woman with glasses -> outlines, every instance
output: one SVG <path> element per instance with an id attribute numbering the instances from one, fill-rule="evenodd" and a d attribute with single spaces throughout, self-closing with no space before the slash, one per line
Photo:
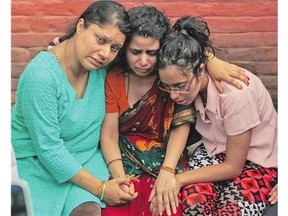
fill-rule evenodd
<path id="1" fill-rule="evenodd" d="M 196 129 L 202 136 L 203 144 L 198 147 L 190 158 L 188 164 L 188 171 L 174 175 L 178 190 L 183 187 L 182 196 L 183 215 L 262 215 L 268 203 L 269 193 L 277 181 L 277 115 L 270 96 L 267 90 L 259 79 L 250 72 L 246 71 L 250 79 L 249 86 L 245 86 L 240 90 L 227 83 L 223 83 L 224 93 L 220 94 L 212 83 L 211 78 L 206 69 L 207 61 L 207 50 L 214 52 L 214 47 L 209 39 L 210 31 L 206 22 L 200 18 L 186 16 L 179 19 L 173 27 L 173 31 L 164 38 L 159 53 L 159 76 L 161 81 L 159 87 L 170 94 L 171 98 L 179 105 L 195 104 L 196 112 Z M 170 197 L 164 194 L 164 198 L 169 204 Z M 151 210 L 156 208 L 152 203 Z"/>
<path id="2" fill-rule="evenodd" d="M 174 173 L 183 172 L 183 166 L 179 161 L 187 140 L 190 124 L 194 122 L 194 112 L 190 105 L 186 106 L 175 106 L 168 93 L 159 88 L 156 68 L 157 56 L 161 40 L 170 28 L 170 21 L 159 11 L 155 7 L 143 6 L 133 8 L 128 11 L 131 26 L 133 30 L 131 35 L 127 37 L 124 49 L 124 61 L 110 69 L 107 74 L 105 87 L 106 99 L 106 113 L 101 132 L 101 147 L 112 178 L 123 177 L 128 177 L 132 183 L 129 187 L 123 186 L 123 190 L 132 193 L 137 192 L 138 196 L 127 205 L 113 207 L 109 206 L 103 211 L 103 216 L 116 215 L 151 215 L 148 201 L 157 202 L 155 192 L 162 191 L 169 194 L 174 201 L 165 207 L 161 205 L 160 212 L 166 211 L 168 215 L 182 215 L 181 208 L 176 212 L 178 204 L 178 194 L 174 191 L 175 185 Z M 187 91 L 188 83 L 173 90 L 182 91 Z M 229 68 L 230 64 L 224 63 L 224 68 Z M 160 198 L 157 203 L 165 203 Z M 216 66 L 220 62 L 215 58 L 216 62 Z M 197 138 L 193 133 L 191 137 Z"/>

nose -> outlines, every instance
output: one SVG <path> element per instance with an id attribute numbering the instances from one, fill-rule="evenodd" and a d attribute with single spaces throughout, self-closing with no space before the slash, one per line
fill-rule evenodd
<path id="1" fill-rule="evenodd" d="M 109 57 L 110 51 L 110 46 L 108 45 L 104 46 L 102 46 L 102 48 L 99 52 L 100 57 L 104 58 L 102 59 L 107 59 Z"/>
<path id="2" fill-rule="evenodd" d="M 148 59 L 146 54 L 142 54 L 140 57 L 140 64 L 143 66 L 147 64 L 148 63 Z"/>
<path id="3" fill-rule="evenodd" d="M 178 93 L 171 89 L 170 94 L 171 99 L 174 100 L 179 96 L 179 93 Z"/>

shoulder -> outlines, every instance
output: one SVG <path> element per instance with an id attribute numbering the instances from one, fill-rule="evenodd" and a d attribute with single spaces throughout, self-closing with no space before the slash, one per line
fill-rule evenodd
<path id="1" fill-rule="evenodd" d="M 42 51 L 38 54 L 30 61 L 25 69 L 21 75 L 21 77 L 19 78 L 25 77 L 29 77 L 29 79 L 37 79 L 44 80 L 41 78 L 46 77 L 50 77 L 53 75 L 52 71 L 54 71 L 57 67 L 56 61 L 53 56 L 49 54 L 50 53 L 46 51 Z"/>
<path id="2" fill-rule="evenodd" d="M 110 81 L 114 80 L 116 83 L 117 79 L 118 81 L 123 79 L 125 78 L 124 71 L 123 67 L 118 64 L 116 65 L 114 65 L 108 69 L 107 74 L 106 80 Z"/>

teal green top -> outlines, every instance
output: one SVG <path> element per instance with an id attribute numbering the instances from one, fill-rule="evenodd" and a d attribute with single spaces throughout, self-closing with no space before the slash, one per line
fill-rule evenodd
<path id="1" fill-rule="evenodd" d="M 69 205 L 77 205 L 89 201 L 94 201 L 100 203 L 102 207 L 105 206 L 99 199 L 83 189 L 73 185 L 68 181 L 83 167 L 97 177 L 104 180 L 108 180 L 108 171 L 99 146 L 100 129 L 105 113 L 104 83 L 106 74 L 106 68 L 99 69 L 95 71 L 90 71 L 87 87 L 83 98 L 79 99 L 76 98 L 76 92 L 69 82 L 58 62 L 48 51 L 42 51 L 29 63 L 19 80 L 16 99 L 16 103 L 13 108 L 12 115 L 12 142 L 15 152 L 20 179 L 21 178 L 25 179 L 29 184 L 31 192 L 35 215 L 48 215 L 66 215 L 65 210 L 67 210 L 67 216 L 74 207 Z M 60 197 L 56 203 L 52 204 L 51 199 L 56 199 L 56 196 Z M 75 199 L 70 195 L 78 192 L 82 194 L 75 195 Z M 68 195 L 70 200 L 68 204 Z"/>

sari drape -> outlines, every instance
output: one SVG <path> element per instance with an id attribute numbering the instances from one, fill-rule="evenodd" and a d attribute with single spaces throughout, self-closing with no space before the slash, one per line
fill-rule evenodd
<path id="1" fill-rule="evenodd" d="M 102 215 L 104 216 L 121 215 L 126 216 L 151 215 L 149 208 L 150 204 L 148 199 L 165 156 L 166 147 L 171 129 L 185 123 L 195 123 L 195 110 L 190 106 L 178 106 L 172 101 L 169 94 L 159 89 L 157 85 L 159 79 L 157 79 L 150 90 L 137 102 L 131 107 L 120 115 L 119 120 L 119 146 L 121 151 L 125 173 L 129 176 L 134 176 L 131 180 L 135 187 L 135 191 L 139 193 L 137 198 L 136 198 L 126 205 L 114 207 L 108 206 L 103 210 Z M 175 171 L 178 173 L 183 171 L 183 167 L 180 159 Z M 171 214 L 175 216 L 183 215 L 179 204 L 176 214 Z M 163 216 L 167 214 L 164 212 Z"/>
<path id="2" fill-rule="evenodd" d="M 166 147 L 171 129 L 185 123 L 195 123 L 195 113 L 191 105 L 187 106 L 179 106 L 171 99 L 169 94 L 159 89 L 157 85 L 158 80 L 157 79 L 151 89 L 137 102 L 120 116 L 119 123 L 119 129 L 120 133 L 119 138 L 119 144 L 122 154 L 123 163 L 126 174 L 139 174 L 146 173 L 155 177 L 157 177 L 165 156 Z M 183 168 L 180 162 L 179 162 L 176 168 L 177 173 L 182 172 Z"/>

